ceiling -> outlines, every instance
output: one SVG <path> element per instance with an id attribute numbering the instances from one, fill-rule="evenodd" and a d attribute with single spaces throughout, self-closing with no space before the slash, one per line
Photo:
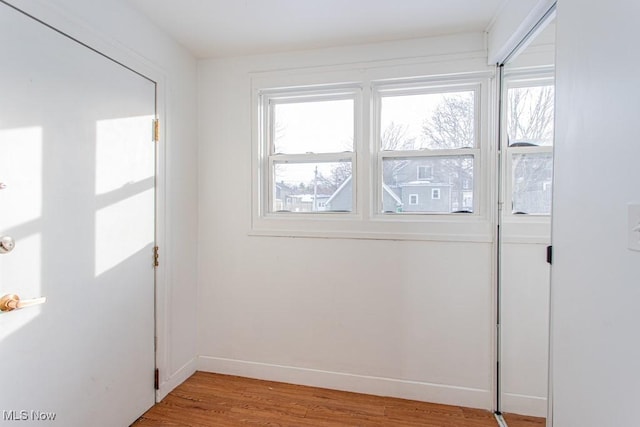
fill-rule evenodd
<path id="1" fill-rule="evenodd" d="M 505 0 L 179 0 L 126 0 L 190 51 L 198 58 L 207 58 L 311 49 L 353 44 L 360 44 L 485 30 Z"/>

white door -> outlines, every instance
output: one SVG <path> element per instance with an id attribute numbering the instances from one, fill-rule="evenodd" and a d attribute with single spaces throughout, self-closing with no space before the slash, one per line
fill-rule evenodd
<path id="1" fill-rule="evenodd" d="M 152 140 L 152 121 L 155 116 L 155 83 L 0 2 L 0 180 L 6 187 L 0 190 L 0 236 L 11 236 L 16 242 L 12 252 L 0 254 L 0 295 L 17 294 L 24 300 L 42 296 L 48 298 L 45 304 L 0 313 L 0 360 L 2 371 L 0 390 L 0 421 L 22 420 L 21 425 L 43 424 L 41 420 L 55 418 L 52 424 L 63 426 L 127 426 L 154 403 L 154 269 L 153 265 L 155 193 L 155 144 Z"/>

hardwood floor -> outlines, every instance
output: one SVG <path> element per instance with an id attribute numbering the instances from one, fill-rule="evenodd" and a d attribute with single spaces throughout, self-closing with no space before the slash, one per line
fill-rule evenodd
<path id="1" fill-rule="evenodd" d="M 227 426 L 330 427 L 356 426 L 371 427 L 418 427 L 494 427 L 498 425 L 490 412 L 481 410 L 345 392 L 201 372 L 197 372 L 191 377 L 143 415 L 133 426 L 138 427 L 154 427 L 173 426 L 196 427 Z"/>

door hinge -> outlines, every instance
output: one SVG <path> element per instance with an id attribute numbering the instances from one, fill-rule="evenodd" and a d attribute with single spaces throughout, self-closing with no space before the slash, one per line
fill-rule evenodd
<path id="1" fill-rule="evenodd" d="M 154 386 L 155 390 L 159 390 L 159 369 L 156 368 L 154 372 Z"/>
<path id="2" fill-rule="evenodd" d="M 547 246 L 546 251 L 546 259 L 547 263 L 552 264 L 553 258 L 553 251 L 552 246 Z"/>
<path id="3" fill-rule="evenodd" d="M 158 267 L 159 265 L 159 248 L 158 246 L 154 246 L 153 251 L 154 263 L 154 267 Z"/>
<path id="4" fill-rule="evenodd" d="M 160 129 L 159 128 L 159 119 L 154 119 L 152 122 L 152 126 L 153 142 L 158 142 L 159 140 Z"/>

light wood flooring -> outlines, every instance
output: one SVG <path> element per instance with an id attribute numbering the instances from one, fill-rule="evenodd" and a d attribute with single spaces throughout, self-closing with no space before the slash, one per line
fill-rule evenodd
<path id="1" fill-rule="evenodd" d="M 360 426 L 365 427 L 407 426 L 440 427 L 496 427 L 497 423 L 490 412 L 481 410 L 360 394 L 217 374 L 198 372 L 174 390 L 161 402 L 155 405 L 133 424 L 134 427 L 163 427 L 167 426 L 204 427 L 221 426 L 324 427 Z M 543 427 L 543 423 L 531 424 L 529 419 L 522 418 L 523 424 L 509 423 L 509 427 Z"/>

